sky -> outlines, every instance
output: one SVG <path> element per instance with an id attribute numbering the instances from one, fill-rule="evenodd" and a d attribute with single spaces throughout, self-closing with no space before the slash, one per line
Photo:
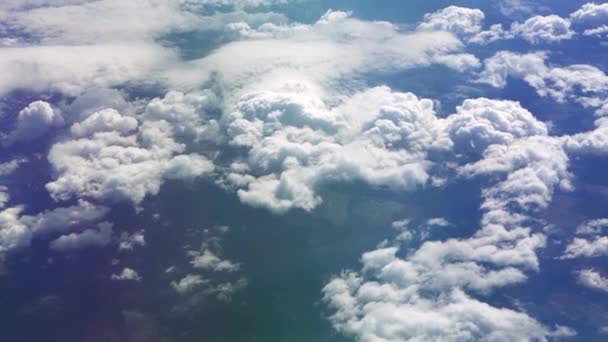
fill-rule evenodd
<path id="1" fill-rule="evenodd" d="M 608 182 L 604 171 L 608 165 L 608 2 L 523 0 L 478 1 L 305 0 L 4 0 L 0 6 L 0 341 L 232 342 L 562 341 L 605 341 L 608 337 Z"/>

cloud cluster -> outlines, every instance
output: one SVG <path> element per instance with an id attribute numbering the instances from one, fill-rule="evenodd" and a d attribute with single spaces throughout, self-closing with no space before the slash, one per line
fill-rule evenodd
<path id="1" fill-rule="evenodd" d="M 112 280 L 123 281 L 136 281 L 138 282 L 142 280 L 142 278 L 138 273 L 138 272 L 130 268 L 126 267 L 118 274 L 112 274 L 111 277 Z"/>
<path id="2" fill-rule="evenodd" d="M 64 232 L 72 228 L 93 223 L 99 221 L 106 215 L 109 210 L 108 208 L 100 205 L 96 205 L 83 201 L 79 201 L 77 205 L 66 207 L 61 207 L 33 215 L 29 215 L 23 214 L 25 206 L 18 206 L 10 207 L 0 211 L 0 252 L 4 253 L 15 248 L 27 247 L 33 239 L 39 236 L 46 236 L 53 234 Z"/>
<path id="3" fill-rule="evenodd" d="M 94 113 L 81 122 L 75 123 L 70 129 L 72 135 L 69 139 L 54 144 L 49 153 L 48 158 L 55 175 L 54 179 L 45 186 L 55 200 L 65 200 L 75 196 L 82 198 L 119 200 L 129 200 L 136 204 L 140 203 L 147 194 L 157 194 L 164 179 L 190 179 L 207 174 L 215 169 L 213 163 L 202 155 L 193 153 L 184 153 L 185 146 L 175 141 L 170 124 L 163 120 L 147 120 L 142 123 L 135 118 L 123 115 L 115 110 L 110 109 Z"/>
<path id="4" fill-rule="evenodd" d="M 574 238 L 567 246 L 562 256 L 563 259 L 585 258 L 605 256 L 608 255 L 608 236 L 605 235 L 605 231 L 608 226 L 608 219 L 594 219 L 596 220 L 587 221 L 578 226 L 576 232 L 577 237 Z"/>
<path id="5" fill-rule="evenodd" d="M 112 224 L 107 222 L 98 223 L 97 229 L 87 229 L 81 232 L 66 234 L 68 235 L 63 235 L 52 241 L 51 241 L 49 246 L 51 250 L 64 253 L 67 252 L 71 252 L 97 247 L 97 248 L 104 247 L 111 243 L 113 234 Z"/>
<path id="6" fill-rule="evenodd" d="M 566 192 L 572 189 L 572 176 L 568 169 L 570 153 L 589 152 L 570 148 L 565 137 L 549 137 L 547 127 L 523 109 L 513 110 L 519 105 L 505 100 L 493 104 L 497 110 L 484 109 L 493 101 L 479 98 L 479 107 L 469 103 L 460 107 L 460 111 L 445 118 L 446 123 L 459 122 L 459 127 L 469 127 L 468 120 L 477 119 L 476 129 L 462 129 L 454 148 L 468 147 L 470 156 L 456 171 L 463 177 L 487 177 L 493 181 L 482 190 L 482 209 L 481 227 L 472 237 L 424 242 L 421 246 L 402 257 L 399 236 L 389 248 L 385 245 L 362 255 L 362 269 L 358 272 L 346 271 L 329 282 L 323 290 L 324 301 L 332 311 L 330 319 L 337 329 L 362 341 L 473 340 L 545 340 L 550 337 L 569 336 L 576 334 L 574 330 L 563 326 L 547 327 L 525 313 L 508 307 L 495 307 L 481 301 L 484 296 L 500 288 L 526 281 L 527 272 L 540 270 L 537 251 L 545 246 L 546 240 L 533 214 L 548 207 L 556 188 Z M 567 138 L 582 141 L 604 129 L 599 126 L 594 130 Z M 401 230 L 407 222 L 396 222 L 395 227 Z M 487 143 L 477 143 L 478 136 L 487 139 Z M 601 221 L 588 226 L 598 227 Z M 486 115 L 473 116 L 478 111 Z M 605 153 L 607 148 L 596 149 Z M 489 127 L 499 132 L 488 131 Z"/>
<path id="7" fill-rule="evenodd" d="M 498 40 L 521 38 L 533 44 L 550 43 L 572 38 L 576 34 L 571 28 L 571 20 L 555 15 L 546 16 L 538 15 L 530 17 L 523 22 L 513 22 L 510 28 L 506 29 L 500 24 L 491 25 L 489 29 L 482 30 L 483 22 L 485 15 L 481 10 L 470 8 L 454 6 L 450 6 L 432 13 L 426 14 L 422 23 L 417 26 L 419 31 L 446 31 L 454 33 L 465 41 L 477 44 L 486 44 Z"/>
<path id="8" fill-rule="evenodd" d="M 577 279 L 580 284 L 587 287 L 601 291 L 608 292 L 608 278 L 605 277 L 600 273 L 595 270 L 591 269 L 583 269 L 577 273 Z"/>
<path id="9" fill-rule="evenodd" d="M 11 144 L 17 142 L 31 142 L 47 134 L 54 128 L 60 127 L 64 124 L 64 120 L 61 114 L 54 110 L 48 102 L 40 101 L 36 101 L 31 103 L 25 108 L 18 113 L 15 126 L 13 130 L 8 134 L 4 138 L 3 144 Z"/>
<path id="10" fill-rule="evenodd" d="M 597 108 L 597 115 L 605 115 L 607 106 L 606 97 L 608 93 L 608 76 L 599 68 L 584 64 L 576 64 L 563 67 L 551 66 L 546 63 L 547 53 L 541 52 L 520 54 L 508 51 L 500 51 L 484 61 L 484 68 L 479 77 L 478 82 L 489 84 L 495 87 L 504 87 L 509 77 L 521 79 L 528 83 L 541 96 L 548 96 L 559 102 L 573 101 L 581 104 L 586 107 Z"/>

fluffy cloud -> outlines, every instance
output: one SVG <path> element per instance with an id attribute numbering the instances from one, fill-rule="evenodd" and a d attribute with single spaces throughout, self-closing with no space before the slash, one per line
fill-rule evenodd
<path id="1" fill-rule="evenodd" d="M 481 30 L 482 24 L 485 17 L 484 13 L 480 9 L 476 9 L 454 6 L 449 6 L 436 12 L 427 14 L 425 16 L 423 22 L 418 25 L 418 30 L 433 31 L 449 31 L 466 38 L 476 34 Z"/>
<path id="2" fill-rule="evenodd" d="M 504 100 L 494 100 L 483 98 L 465 100 L 462 105 L 458 106 L 456 113 L 447 117 L 447 130 L 451 139 L 456 144 L 456 151 L 461 153 L 466 152 L 479 154 L 489 146 L 495 144 L 506 145 L 520 138 L 531 136 L 545 136 L 549 133 L 546 125 L 538 120 L 527 110 L 521 107 L 520 103 Z"/>
<path id="3" fill-rule="evenodd" d="M 138 272 L 130 268 L 126 267 L 118 274 L 112 274 L 111 277 L 112 280 L 117 280 L 121 281 L 125 280 L 132 281 L 141 281 L 142 277 L 138 274 Z"/>
<path id="4" fill-rule="evenodd" d="M 543 52 L 520 54 L 507 51 L 501 51 L 484 61 L 484 68 L 477 82 L 489 84 L 495 87 L 505 87 L 508 77 L 523 79 L 541 96 L 549 96 L 559 102 L 576 101 L 587 107 L 596 107 L 598 115 L 603 115 L 603 108 L 606 104 L 605 96 L 608 92 L 608 76 L 602 70 L 590 65 L 578 64 L 561 67 L 553 67 L 545 63 L 547 55 Z"/>
<path id="5" fill-rule="evenodd" d="M 571 24 L 569 20 L 560 17 L 556 15 L 550 15 L 548 16 L 535 16 L 528 19 L 522 23 L 514 23 L 511 28 L 511 34 L 518 35 L 530 43 L 537 44 L 543 42 L 555 42 L 572 38 L 575 33 L 570 28 Z"/>
<path id="6" fill-rule="evenodd" d="M 363 265 L 360 272 L 347 271 L 329 282 L 323 290 L 324 300 L 332 310 L 331 321 L 338 330 L 364 341 L 414 341 L 432 339 L 448 340 L 544 340 L 551 336 L 572 336 L 577 333 L 572 329 L 560 325 L 551 330 L 523 312 L 508 308 L 494 307 L 479 300 L 478 296 L 487 294 L 500 288 L 525 281 L 527 272 L 539 270 L 537 250 L 545 246 L 546 240 L 532 216 L 537 212 L 548 207 L 556 187 L 565 191 L 572 190 L 572 176 L 568 169 L 570 149 L 563 138 L 548 136 L 548 128 L 515 102 L 479 99 L 467 101 L 453 114 L 442 120 L 440 125 L 454 141 L 453 151 L 466 151 L 470 153 L 464 164 L 456 167 L 458 173 L 465 177 L 488 177 L 494 181 L 482 190 L 482 211 L 481 228 L 469 238 L 425 242 L 417 249 L 402 256 L 399 235 L 392 244 L 397 247 L 380 247 L 361 256 Z M 396 222 L 395 227 L 401 231 L 408 222 Z M 587 137 L 597 133 L 599 128 L 581 134 Z"/>
<path id="7" fill-rule="evenodd" d="M 596 4 L 598 3 L 587 3 L 575 12 L 571 13 L 570 17 L 573 22 L 581 27 L 584 27 L 583 35 L 590 36 L 602 36 L 608 34 L 608 3 Z"/>
<path id="8" fill-rule="evenodd" d="M 168 72 L 172 83 L 190 87 L 200 84 L 205 75 L 210 75 L 218 71 L 222 74 L 228 90 L 229 102 L 236 101 L 247 92 L 260 89 L 261 84 L 265 90 L 275 90 L 282 87 L 285 81 L 291 79 L 312 83 L 324 92 L 348 89 L 353 75 L 368 72 L 384 72 L 434 64 L 443 64 L 458 70 L 464 70 L 478 65 L 478 61 L 473 55 L 461 53 L 463 45 L 453 34 L 446 32 L 404 32 L 397 26 L 387 22 L 373 22 L 360 20 L 339 12 L 329 12 L 323 19 L 312 25 L 295 24 L 291 25 L 261 25 L 256 29 L 242 25 L 233 28 L 240 32 L 245 32 L 246 40 L 226 44 L 204 58 L 191 61 Z M 199 70 L 198 74 L 191 73 L 192 68 Z"/>
<path id="9" fill-rule="evenodd" d="M 226 181 L 241 189 L 237 192 L 241 200 L 251 205 L 267 207 L 277 212 L 284 212 L 293 207 L 311 210 L 323 200 L 315 193 L 320 182 L 362 180 L 374 186 L 388 185 L 402 189 L 412 189 L 428 181 L 426 153 L 430 148 L 440 149 L 449 147 L 450 141 L 440 137 L 435 125 L 437 121 L 431 100 L 419 99 L 412 94 L 394 93 L 384 87 L 371 89 L 356 95 L 338 107 L 328 108 L 315 93 L 302 84 L 276 92 L 257 92 L 243 97 L 234 112 L 229 115 L 228 133 L 232 144 L 246 148 L 249 152 L 245 159 L 232 165 Z"/>
<path id="10" fill-rule="evenodd" d="M 38 236 L 43 236 L 51 234 L 60 233 L 77 226 L 93 223 L 103 218 L 108 213 L 109 209 L 103 206 L 95 205 L 81 200 L 77 205 L 66 207 L 62 207 L 40 213 L 36 215 L 23 215 L 24 207 L 20 206 L 11 207 L 0 211 L 0 252 L 5 252 L 17 248 L 25 247 L 29 246 L 31 240 Z"/>
<path id="11" fill-rule="evenodd" d="M 591 2 L 591 3 L 584 4 L 581 8 L 571 14 L 570 16 L 572 20 L 577 22 L 594 24 L 601 23 L 605 23 L 608 19 L 608 3 L 599 4 Z"/>
<path id="12" fill-rule="evenodd" d="M 552 43 L 570 39 L 576 34 L 571 28 L 571 21 L 556 15 L 552 15 L 544 16 L 538 15 L 529 18 L 523 22 L 515 22 L 511 24 L 510 28 L 504 29 L 501 23 L 493 25 L 487 30 L 481 31 L 469 39 L 469 42 L 479 44 L 487 44 L 499 40 L 521 38 L 533 44 Z"/>
<path id="13" fill-rule="evenodd" d="M 47 156 L 56 176 L 55 180 L 49 182 L 46 186 L 52 197 L 58 200 L 64 200 L 74 196 L 96 198 L 107 198 L 115 200 L 130 200 L 136 204 L 142 201 L 147 194 L 157 194 L 164 178 L 181 179 L 191 179 L 211 172 L 214 168 L 213 163 L 200 154 L 183 154 L 185 146 L 174 140 L 171 126 L 165 121 L 144 121 L 141 125 L 133 118 L 125 116 L 113 110 L 106 110 L 101 112 L 93 113 L 90 117 L 79 123 L 75 123 L 71 128 L 75 138 L 54 144 Z"/>
<path id="14" fill-rule="evenodd" d="M 94 247 L 98 248 L 107 246 L 112 240 L 112 236 L 113 232 L 111 223 L 106 222 L 99 223 L 97 229 L 87 229 L 81 232 L 64 235 L 50 242 L 50 249 L 59 252 L 70 252 L 77 251 Z"/>
<path id="15" fill-rule="evenodd" d="M 576 236 L 566 248 L 562 256 L 563 259 L 569 259 L 585 257 L 596 257 L 608 255 L 608 236 L 602 235 L 608 226 L 608 219 L 596 219 L 581 223 L 576 230 Z M 606 149 L 604 153 L 608 153 L 608 149 Z"/>
<path id="16" fill-rule="evenodd" d="M 202 279 L 202 277 L 198 275 L 189 274 L 184 277 L 179 280 L 180 281 L 175 281 L 171 282 L 171 287 L 178 293 L 182 295 L 188 294 L 194 290 L 198 287 L 208 282 Z"/>
<path id="17" fill-rule="evenodd" d="M 37 139 L 47 134 L 51 129 L 60 127 L 64 124 L 64 120 L 61 114 L 54 110 L 49 103 L 42 101 L 36 101 L 31 103 L 25 108 L 19 112 L 16 121 L 16 126 L 5 138 L 4 144 L 10 144 L 16 142 L 29 142 Z"/>
<path id="18" fill-rule="evenodd" d="M 239 265 L 234 263 L 229 260 L 224 260 L 219 257 L 211 251 L 206 249 L 201 252 L 196 252 L 192 254 L 193 258 L 191 262 L 191 265 L 196 268 L 205 269 L 214 271 L 219 272 L 234 272 L 239 269 Z"/>
<path id="19" fill-rule="evenodd" d="M 605 277 L 600 273 L 592 269 L 585 269 L 578 272 L 577 275 L 578 282 L 582 285 L 590 288 L 603 291 L 608 292 L 608 278 Z"/>
<path id="20" fill-rule="evenodd" d="M 7 162 L 0 163 L 0 177 L 2 177 L 10 175 L 16 171 L 22 164 L 27 162 L 27 159 L 23 158 L 16 158 L 18 159 L 13 159 Z"/>
<path id="21" fill-rule="evenodd" d="M 136 247 L 141 247 L 146 245 L 145 235 L 143 230 L 130 234 L 124 232 L 121 234 L 119 244 L 119 250 L 126 251 L 132 251 Z"/>

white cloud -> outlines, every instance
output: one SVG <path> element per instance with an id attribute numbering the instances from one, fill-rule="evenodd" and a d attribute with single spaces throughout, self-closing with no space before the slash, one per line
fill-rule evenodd
<path id="1" fill-rule="evenodd" d="M 191 292 L 203 284 L 208 283 L 202 277 L 198 275 L 189 274 L 184 277 L 178 281 L 171 282 L 171 286 L 175 291 L 181 295 L 187 294 Z"/>
<path id="2" fill-rule="evenodd" d="M 218 272 L 234 272 L 239 270 L 239 265 L 234 263 L 231 261 L 222 259 L 210 250 L 206 249 L 201 252 L 197 252 L 193 253 L 193 258 L 191 264 L 194 268 L 206 269 Z"/>
<path id="3" fill-rule="evenodd" d="M 485 98 L 466 99 L 461 106 L 457 106 L 456 113 L 447 117 L 447 130 L 451 139 L 454 143 L 456 152 L 461 153 L 472 153 L 479 154 L 489 146 L 495 144 L 505 145 L 523 137 L 534 136 L 548 136 L 548 130 L 545 124 L 537 120 L 529 111 L 525 109 L 517 102 L 505 100 L 493 100 Z"/>
<path id="4" fill-rule="evenodd" d="M 125 267 L 119 274 L 112 274 L 111 277 L 112 280 L 118 280 L 120 281 L 125 280 L 134 281 L 138 281 L 138 282 L 142 280 L 142 278 L 138 273 L 138 272 L 130 268 Z"/>
<path id="5" fill-rule="evenodd" d="M 64 253 L 77 251 L 87 249 L 93 247 L 99 248 L 107 246 L 112 240 L 113 231 L 112 228 L 112 224 L 105 222 L 98 224 L 98 229 L 87 229 L 81 232 L 63 235 L 50 242 L 50 249 L 55 251 Z"/>
<path id="6" fill-rule="evenodd" d="M 23 164 L 27 162 L 27 159 L 23 158 L 17 158 L 9 161 L 0 163 L 0 177 L 8 176 L 12 174 Z"/>
<path id="7" fill-rule="evenodd" d="M 51 129 L 60 127 L 64 124 L 64 120 L 61 114 L 54 110 L 49 103 L 42 101 L 36 101 L 31 103 L 25 108 L 19 112 L 16 121 L 16 126 L 5 138 L 5 144 L 11 144 L 15 142 L 30 142 L 46 135 Z"/>
<path id="8" fill-rule="evenodd" d="M 19 47 L 0 48 L 0 72 L 3 76 L 0 82 L 0 95 L 13 90 L 24 89 L 31 91 L 48 92 L 57 91 L 76 96 L 88 87 L 108 87 L 141 80 L 153 79 L 156 71 L 176 59 L 174 52 L 149 43 L 131 42 L 133 43 L 115 43 L 88 45 L 27 46 Z"/>
<path id="9" fill-rule="evenodd" d="M 4 209 L 0 213 L 0 252 L 5 252 L 16 248 L 27 247 L 36 236 L 43 236 L 63 232 L 80 225 L 93 223 L 103 218 L 109 210 L 108 208 L 83 201 L 80 201 L 77 205 L 66 207 L 62 207 L 40 213 L 36 215 L 23 215 L 24 206 L 17 206 Z"/>
<path id="10" fill-rule="evenodd" d="M 134 118 L 125 116 L 113 110 L 94 113 L 82 122 L 73 125 L 71 131 L 77 135 L 74 139 L 56 143 L 51 149 L 48 158 L 57 177 L 46 186 L 52 197 L 58 200 L 65 200 L 73 196 L 119 200 L 129 200 L 137 204 L 148 194 L 157 194 L 164 178 L 183 179 L 191 179 L 211 172 L 214 168 L 213 163 L 200 154 L 183 154 L 185 146 L 175 141 L 173 137 L 172 129 L 166 121 L 145 121 L 140 125 Z"/>
<path id="11" fill-rule="evenodd" d="M 412 189 L 428 181 L 426 153 L 430 148 L 444 149 L 449 148 L 450 140 L 440 137 L 432 102 L 425 99 L 419 99 L 411 93 L 396 93 L 385 87 L 375 88 L 353 96 L 337 107 L 328 108 L 312 89 L 302 84 L 277 92 L 259 92 L 244 96 L 234 112 L 229 115 L 228 133 L 232 144 L 246 148 L 248 152 L 247 158 L 232 165 L 236 167 L 226 180 L 239 188 L 238 195 L 243 202 L 256 206 L 266 207 L 276 212 L 284 212 L 293 207 L 310 210 L 322 202 L 315 189 L 323 182 L 361 180 L 373 186 L 389 185 L 401 189 Z"/>
<path id="12" fill-rule="evenodd" d="M 501 51 L 484 61 L 484 69 L 480 74 L 477 82 L 489 84 L 495 87 L 504 87 L 509 77 L 522 79 L 535 89 L 539 96 L 549 96 L 559 102 L 574 101 L 579 103 L 586 107 L 593 107 L 598 108 L 596 115 L 603 115 L 603 108 L 606 104 L 605 96 L 608 92 L 608 76 L 601 70 L 593 66 L 584 64 L 576 64 L 563 67 L 555 67 L 546 64 L 547 54 L 542 52 L 520 54 L 507 51 Z"/>
<path id="13" fill-rule="evenodd" d="M 604 218 L 600 219 L 596 219 L 584 222 L 579 225 L 576 229 L 576 234 L 585 234 L 597 235 L 601 233 L 606 228 L 608 228 L 608 219 Z"/>
<path id="14" fill-rule="evenodd" d="M 600 24 L 608 22 L 608 3 L 599 4 L 592 2 L 585 4 L 579 9 L 572 13 L 571 12 L 570 18 L 574 21 L 579 23 L 588 24 Z"/>
<path id="15" fill-rule="evenodd" d="M 463 7 L 454 6 L 450 6 L 432 13 L 426 14 L 422 23 L 418 24 L 418 30 L 429 31 L 449 31 L 464 38 L 470 37 L 481 31 L 483 21 L 485 17 L 484 13 L 481 10 Z"/>
<path id="16" fill-rule="evenodd" d="M 387 22 L 365 21 L 334 12 L 328 12 L 333 16 L 331 21 L 324 20 L 311 25 L 263 25 L 256 29 L 241 25 L 237 30 L 244 30 L 251 39 L 226 44 L 204 58 L 191 61 L 168 72 L 171 83 L 186 87 L 195 87 L 207 75 L 217 72 L 221 73 L 228 89 L 229 102 L 235 101 L 248 92 L 258 90 L 275 90 L 282 87 L 286 80 L 292 79 L 313 84 L 328 93 L 351 88 L 352 75 L 368 72 L 384 72 L 434 64 L 444 64 L 460 70 L 478 66 L 479 62 L 474 56 L 460 53 L 464 45 L 452 34 L 447 32 L 404 32 L 395 25 Z M 191 73 L 193 69 L 198 70 L 198 74 Z"/>
<path id="17" fill-rule="evenodd" d="M 545 42 L 557 42 L 563 40 L 572 38 L 574 36 L 575 32 L 570 29 L 571 24 L 569 20 L 560 17 L 556 15 L 549 15 L 547 16 L 535 16 L 528 19 L 522 23 L 514 23 L 511 27 L 511 34 L 520 36 L 527 41 L 534 44 Z"/>
<path id="18" fill-rule="evenodd" d="M 600 273 L 592 269 L 585 269 L 578 272 L 577 275 L 578 282 L 582 285 L 590 288 L 603 291 L 608 292 L 608 278 L 605 277 Z"/>
<path id="19" fill-rule="evenodd" d="M 583 35 L 588 36 L 603 36 L 608 34 L 608 25 L 604 25 L 591 29 L 586 29 L 583 33 Z"/>
<path id="20" fill-rule="evenodd" d="M 125 135 L 137 129 L 138 123 L 136 119 L 128 116 L 124 116 L 114 109 L 105 109 L 94 113 L 93 113 L 85 119 L 72 125 L 70 129 L 73 136 L 78 138 L 81 137 L 91 136 L 98 132 L 111 132 L 116 131 L 121 135 Z"/>
<path id="21" fill-rule="evenodd" d="M 146 245 L 145 235 L 143 230 L 130 234 L 123 232 L 120 237 L 119 246 L 119 250 L 127 251 L 131 251 L 136 247 L 141 247 Z"/>
<path id="22" fill-rule="evenodd" d="M 599 236 L 601 237 L 589 238 L 574 238 L 572 242 L 567 246 L 565 251 L 561 258 L 565 259 L 569 259 L 585 257 L 595 257 L 604 256 L 608 255 L 608 236 Z"/>

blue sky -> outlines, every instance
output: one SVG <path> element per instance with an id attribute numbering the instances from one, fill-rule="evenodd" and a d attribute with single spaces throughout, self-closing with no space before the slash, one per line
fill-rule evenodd
<path id="1" fill-rule="evenodd" d="M 8 0 L 0 4 L 0 265 L 0 331 L 6 341 L 265 341 L 604 341 L 608 332 L 608 214 L 608 183 L 604 175 L 608 151 L 608 80 L 607 69 L 608 3 L 517 0 L 485 1 L 157 0 Z"/>

